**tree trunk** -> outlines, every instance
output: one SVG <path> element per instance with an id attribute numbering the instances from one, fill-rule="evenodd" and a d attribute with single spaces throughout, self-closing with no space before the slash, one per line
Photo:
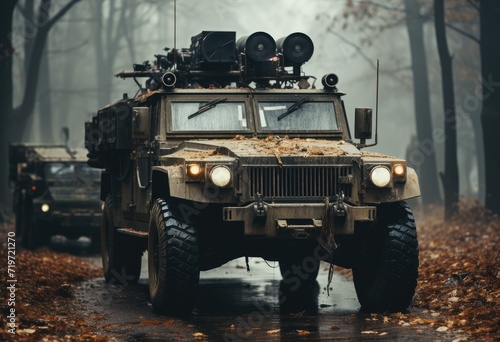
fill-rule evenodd
<path id="1" fill-rule="evenodd" d="M 47 46 L 46 46 L 43 53 L 40 72 L 40 76 L 38 89 L 38 93 L 40 122 L 40 131 L 41 141 L 45 143 L 55 143 L 53 115 L 52 108 L 51 80 L 49 57 Z"/>
<path id="2" fill-rule="evenodd" d="M 476 156 L 478 189 L 477 196 L 477 200 L 484 203 L 485 197 L 485 162 L 483 136 L 482 132 L 481 119 L 479 113 L 474 113 L 470 115 L 471 122 L 474 132 L 475 156 Z"/>
<path id="3" fill-rule="evenodd" d="M 35 106 L 36 100 L 35 96 L 37 88 L 42 55 L 47 39 L 48 34 L 53 25 L 74 5 L 81 0 L 72 0 L 62 8 L 51 18 L 47 20 L 50 10 L 51 0 L 42 0 L 40 4 L 37 16 L 38 30 L 34 40 L 29 66 L 27 73 L 29 76 L 29 81 L 26 85 L 21 103 L 12 113 L 14 119 L 12 122 L 13 124 L 10 130 L 10 136 L 16 139 L 24 135 L 20 132 L 26 133 L 25 124 L 31 115 Z"/>
<path id="4" fill-rule="evenodd" d="M 445 162 L 444 173 L 441 174 L 444 191 L 445 220 L 449 220 L 453 215 L 457 213 L 459 197 L 459 180 L 457 150 L 457 137 L 454 89 L 452 65 L 452 59 L 449 53 L 446 34 L 445 23 L 445 15 L 444 0 L 434 0 L 434 12 L 436 39 L 439 55 L 441 70 L 444 112 L 445 142 Z"/>
<path id="5" fill-rule="evenodd" d="M 102 13 L 104 9 L 104 2 L 99 1 L 99 2 L 92 4 L 94 6 L 94 17 L 96 21 L 95 30 L 94 32 L 95 36 L 95 51 L 96 69 L 95 67 L 97 82 L 97 104 L 96 108 L 101 108 L 107 104 L 110 96 L 108 90 L 106 86 L 106 82 L 108 78 L 108 74 L 106 69 L 105 60 L 106 62 L 105 54 L 106 50 L 105 46 L 103 42 L 103 37 L 104 33 L 103 26 L 104 26 Z M 112 25 L 109 21 L 107 25 Z"/>
<path id="6" fill-rule="evenodd" d="M 111 0 L 106 2 L 109 6 L 108 12 L 110 16 L 104 20 L 102 16 L 104 3 L 99 1 L 94 10 L 94 16 L 96 19 L 95 31 L 96 69 L 98 84 L 98 94 L 97 99 L 99 109 L 111 102 L 113 76 L 115 73 L 114 66 L 119 50 L 121 41 L 125 34 L 127 25 L 132 25 L 135 18 L 135 8 L 139 4 L 136 2 L 131 3 L 127 2 L 122 2 L 121 7 L 117 5 L 115 0 Z"/>
<path id="7" fill-rule="evenodd" d="M 423 34 L 423 28 L 424 20 L 420 13 L 420 6 L 417 1 L 405 0 L 406 22 L 409 37 L 413 78 L 413 85 L 418 146 L 418 151 L 412 153 L 413 157 L 410 163 L 416 166 L 420 181 L 422 196 L 422 200 L 424 204 L 437 204 L 441 202 L 440 195 L 432 125 L 431 116 L 429 90 L 428 72 Z"/>
<path id="8" fill-rule="evenodd" d="M 56 110 L 58 115 L 53 119 L 60 123 L 61 127 L 69 126 L 69 118 L 75 114 L 80 115 L 84 113 L 74 113 L 70 111 L 71 107 L 70 108 L 71 99 L 63 92 L 57 100 Z M 63 76 L 63 89 L 74 89 L 74 78 L 76 69 L 74 65 L 73 55 L 70 53 L 66 53 L 62 55 L 63 60 L 60 69 Z M 72 23 L 76 17 L 74 12 L 70 12 L 68 15 L 68 22 L 64 24 L 66 27 L 62 44 L 66 46 L 70 46 L 75 43 L 74 33 L 71 29 Z"/>
<path id="9" fill-rule="evenodd" d="M 8 177 L 8 132 L 10 129 L 10 116 L 13 106 L 13 92 L 12 69 L 12 61 L 13 49 L 11 40 L 9 39 L 9 35 L 12 31 L 13 12 L 18 0 L 8 0 L 2 2 L 2 9 L 0 12 L 0 99 L 0 161 L 2 161 L 0 168 L 0 202 L 6 203 L 10 203 L 10 194 L 7 181 Z"/>
<path id="10" fill-rule="evenodd" d="M 483 137 L 485 156 L 485 182 L 486 192 L 485 203 L 486 207 L 496 214 L 500 214 L 500 179 L 499 175 L 500 167 L 500 160 L 498 151 L 500 144 L 500 135 L 499 133 L 500 125 L 500 46 L 498 43 L 498 20 L 500 17 L 500 3 L 496 0 L 485 0 L 480 2 L 480 28 L 481 44 L 480 48 L 481 54 L 482 76 L 483 87 L 482 88 L 482 97 L 483 103 L 481 116 L 483 132 Z"/>
<path id="11" fill-rule="evenodd" d="M 25 25 L 24 23 L 25 31 L 29 37 L 35 37 L 37 28 L 34 23 L 35 21 L 35 0 L 26 0 L 24 7 L 24 15 Z M 32 48 L 33 47 L 34 39 L 26 39 L 24 45 L 24 68 L 23 87 L 25 87 L 29 79 L 29 75 L 26 73 L 29 67 Z"/>

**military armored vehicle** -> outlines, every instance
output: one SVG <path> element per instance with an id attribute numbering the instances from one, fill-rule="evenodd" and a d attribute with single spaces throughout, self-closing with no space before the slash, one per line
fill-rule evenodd
<path id="1" fill-rule="evenodd" d="M 102 204 L 99 199 L 100 183 L 100 171 L 87 166 L 86 150 L 82 148 L 76 149 L 70 149 L 63 145 L 46 145 L 21 143 L 9 145 L 9 180 L 14 189 L 13 194 L 13 209 L 16 219 L 16 235 L 20 244 L 27 248 L 32 249 L 47 244 L 53 235 L 62 235 L 72 240 L 84 236 L 91 237 L 91 245 L 95 250 L 100 244 L 100 228 Z"/>
<path id="2" fill-rule="evenodd" d="M 200 271 L 215 268 L 237 257 L 258 257 L 278 262 L 284 281 L 293 288 L 315 282 L 321 260 L 353 270 L 354 282 L 361 305 L 368 310 L 404 310 L 410 304 L 417 282 L 418 254 L 416 228 L 412 213 L 405 200 L 419 196 L 418 177 L 404 160 L 377 153 L 359 151 L 372 136 L 372 109 L 356 108 L 355 137 L 359 142 L 352 141 L 343 101 L 344 94 L 337 89 L 337 75 L 328 73 L 321 79 L 322 87 L 316 90 L 315 78 L 302 73 L 302 65 L 311 58 L 314 48 L 312 40 L 304 33 L 295 33 L 275 41 L 268 33 L 258 32 L 236 39 L 236 32 L 205 31 L 193 37 L 189 48 L 168 50 L 166 54 L 157 54 L 154 63 L 134 64 L 133 71 L 119 72 L 118 77 L 133 79 L 141 88 L 132 99 L 125 93 L 123 98 L 101 109 L 86 126 L 86 143 L 90 165 L 102 169 L 100 198 L 104 202 L 102 229 L 102 257 L 105 280 L 114 283 L 128 283 L 139 279 L 142 253 L 147 250 L 150 298 L 155 311 L 176 314 L 190 313 L 194 306 Z"/>

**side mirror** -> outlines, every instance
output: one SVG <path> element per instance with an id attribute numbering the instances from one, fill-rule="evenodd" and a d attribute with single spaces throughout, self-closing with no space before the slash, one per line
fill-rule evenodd
<path id="1" fill-rule="evenodd" d="M 372 108 L 355 108 L 355 138 L 360 139 L 362 147 L 365 144 L 367 139 L 372 139 Z"/>

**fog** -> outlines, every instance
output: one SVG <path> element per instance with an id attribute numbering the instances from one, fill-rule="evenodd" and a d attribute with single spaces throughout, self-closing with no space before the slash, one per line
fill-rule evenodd
<path id="1" fill-rule="evenodd" d="M 236 31 L 237 38 L 259 31 L 267 32 L 276 39 L 294 32 L 303 32 L 310 36 L 315 46 L 313 57 L 301 68 L 305 74 L 317 77 L 316 87 L 321 87 L 321 76 L 334 72 L 339 78 L 338 90 L 346 94 L 344 99 L 352 130 L 355 107 L 375 107 L 376 81 L 375 61 L 380 60 L 379 97 L 378 146 L 369 149 L 404 158 L 411 137 L 416 131 L 408 38 L 405 22 L 376 34 L 369 30 L 360 30 L 359 26 L 349 25 L 344 29 L 342 15 L 346 1 L 312 0 L 284 0 L 266 1 L 220 0 L 214 1 L 178 0 L 176 6 L 176 48 L 189 47 L 190 37 L 205 30 Z M 174 1 L 144 1 L 140 4 L 126 0 L 116 1 L 115 11 L 110 11 L 110 0 L 103 2 L 102 9 L 103 54 L 108 54 L 109 42 L 119 42 L 116 57 L 111 70 L 101 71 L 109 82 L 110 94 L 102 95 L 109 90 L 99 87 L 96 48 L 97 25 L 94 13 L 101 1 L 94 0 L 77 3 L 52 29 L 47 44 L 50 81 L 50 89 L 38 89 L 37 104 L 49 95 L 52 109 L 54 132 L 52 139 L 42 135 L 45 129 L 39 104 L 35 109 L 31 132 L 24 140 L 34 142 L 62 142 L 61 127 L 70 126 L 70 146 L 83 146 L 83 124 L 101 107 L 122 97 L 123 92 L 133 96 L 138 89 L 134 82 L 113 77 L 118 71 L 131 70 L 132 64 L 154 59 L 153 54 L 164 52 L 163 47 L 174 47 Z M 459 161 L 462 193 L 468 193 L 470 187 L 477 189 L 477 171 L 471 158 L 474 154 L 474 143 L 469 120 L 464 118 L 458 125 Z M 433 126 L 438 128 L 443 126 L 440 76 L 432 21 L 424 27 L 429 67 Z M 31 79 L 25 72 L 23 47 L 18 45 L 14 63 L 15 85 L 15 105 L 21 101 L 23 85 Z M 464 48 L 461 37 L 451 31 L 449 41 L 452 55 Z M 116 27 L 121 6 L 127 6 L 125 32 Z M 387 10 L 376 23 L 381 25 L 399 13 Z M 15 29 L 22 30 L 21 11 L 16 11 L 14 23 Z M 439 169 L 442 169 L 443 145 L 436 144 Z M 63 5 L 63 1 L 55 1 L 54 12 Z M 112 31 L 108 33 L 108 25 L 115 25 Z M 370 40 L 372 44 L 363 44 L 362 40 Z"/>

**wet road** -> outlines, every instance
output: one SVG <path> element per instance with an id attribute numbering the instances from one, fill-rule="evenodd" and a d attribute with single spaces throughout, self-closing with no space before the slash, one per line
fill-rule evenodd
<path id="1" fill-rule="evenodd" d="M 155 314 L 148 300 L 147 261 L 143 256 L 143 268 L 139 284 L 124 286 L 107 286 L 101 278 L 83 283 L 76 292 L 86 321 L 97 327 L 100 335 L 111 337 L 120 341 L 191 341 L 195 340 L 216 341 L 243 341 L 317 340 L 326 341 L 336 340 L 435 341 L 453 341 L 458 337 L 450 332 L 437 332 L 436 327 L 408 325 L 393 319 L 384 323 L 383 317 L 361 314 L 352 282 L 339 275 L 334 275 L 329 297 L 326 290 L 328 272 L 326 264 L 322 264 L 317 283 L 302 290 L 292 291 L 282 282 L 279 270 L 274 263 L 267 264 L 260 258 L 250 258 L 250 272 L 246 271 L 245 259 L 238 259 L 211 271 L 202 272 L 196 307 L 192 316 L 184 319 Z M 97 255 L 88 258 L 98 266 L 101 261 Z"/>

